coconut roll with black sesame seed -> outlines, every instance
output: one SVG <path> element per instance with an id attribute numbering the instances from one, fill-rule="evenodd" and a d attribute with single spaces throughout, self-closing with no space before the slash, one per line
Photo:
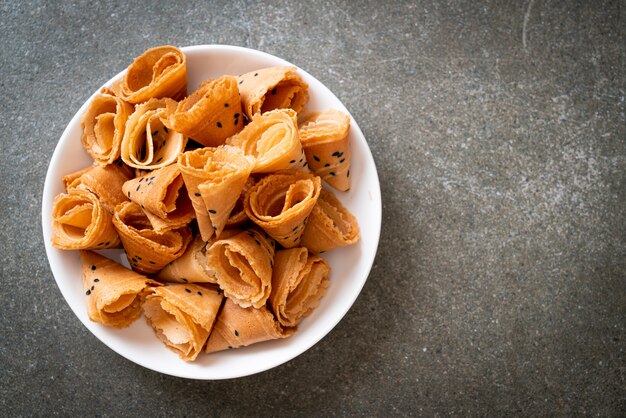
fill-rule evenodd
<path id="1" fill-rule="evenodd" d="M 171 98 L 175 100 L 180 100 L 187 95 L 187 80 L 186 57 L 181 50 L 173 46 L 160 46 L 147 50 L 135 59 L 129 66 L 121 79 L 114 83 L 111 88 L 117 96 L 130 103 L 135 104 L 143 103 L 152 98 Z"/>
<path id="2" fill-rule="evenodd" d="M 227 139 L 226 144 L 240 148 L 245 154 L 256 158 L 252 173 L 269 173 L 286 169 L 291 169 L 309 172 L 298 134 L 296 113 L 290 109 L 281 109 L 265 113 L 256 117 L 239 133 Z"/>
<path id="3" fill-rule="evenodd" d="M 208 80 L 202 83 L 195 92 L 179 103 L 175 113 L 170 116 L 171 125 L 176 131 L 180 132 L 205 146 L 218 146 L 224 143 L 226 139 L 242 130 L 244 125 L 240 120 L 242 110 L 236 78 L 230 76 L 223 76 L 215 80 Z"/>
<path id="4" fill-rule="evenodd" d="M 299 133 L 304 152 L 310 169 L 332 187 L 341 191 L 346 191 L 350 189 L 351 182 L 349 174 L 350 170 L 350 145 L 349 141 L 350 117 L 342 112 L 334 110 L 310 114 L 300 122 Z"/>
<path id="5" fill-rule="evenodd" d="M 152 293 L 147 296 L 142 308 L 148 323 L 152 326 L 157 336 L 165 345 L 169 349 L 176 353 L 185 361 L 193 361 L 202 350 L 211 331 L 224 296 L 215 289 L 193 284 L 173 284 L 152 289 Z"/>
<path id="6" fill-rule="evenodd" d="M 226 296 L 242 307 L 252 306 L 257 308 L 265 305 L 271 291 L 271 282 L 273 262 L 275 247 L 272 243 L 272 239 L 256 229 L 251 229 L 233 236 L 215 241 L 206 251 L 207 265 L 210 270 L 215 271 L 217 283 L 224 292 Z"/>
<path id="7" fill-rule="evenodd" d="M 136 106 L 134 111 L 127 121 L 125 133 L 121 145 L 121 159 L 129 166 L 143 170 L 153 170 L 167 166 L 175 162 L 184 149 L 187 141 L 187 137 L 171 128 L 169 118 L 176 110 L 177 102 L 168 98 L 162 99 L 151 99 L 145 103 Z"/>
<path id="8" fill-rule="evenodd" d="M 158 272 L 165 266 L 182 255 L 185 251 L 192 238 L 192 234 L 190 228 L 186 226 L 160 234 L 154 231 L 149 220 L 138 203 L 128 201 L 119 205 L 116 208 L 113 219 L 113 223 L 121 239 L 127 258 L 133 269 L 144 274 L 152 274 Z"/>
<path id="9" fill-rule="evenodd" d="M 51 242 L 54 247 L 67 250 L 74 249 L 92 249 L 115 248 L 120 247 L 120 239 L 112 221 L 112 216 L 93 193 L 87 190 L 72 188 L 66 193 L 62 193 L 54 198 L 52 212 L 52 233 Z"/>
<path id="10" fill-rule="evenodd" d="M 210 353 L 251 345 L 256 343 L 289 337 L 296 331 L 296 328 L 290 327 L 284 327 L 279 323 L 271 312 L 264 306 L 257 309 L 252 307 L 244 308 L 238 305 L 230 299 L 226 299 L 224 304 L 213 327 L 213 330 L 207 342 L 205 352 Z"/>
<path id="11" fill-rule="evenodd" d="M 176 163 L 156 170 L 142 176 L 125 182 L 122 188 L 123 192 L 126 197 L 140 206 L 148 218 L 154 230 L 158 233 L 162 233 L 185 226 L 195 218 L 195 213 L 186 189 L 179 169 Z"/>
<path id="12" fill-rule="evenodd" d="M 330 265 L 322 258 L 308 254 L 307 248 L 301 247 L 276 251 L 272 280 L 272 291 L 269 301 L 276 318 L 283 326 L 294 327 L 305 317 L 309 315 L 319 303 L 320 299 L 326 292 L 329 283 Z"/>
<path id="13" fill-rule="evenodd" d="M 125 195 L 122 190 L 123 183 L 130 179 L 132 173 L 125 167 L 120 167 L 116 164 L 111 164 L 106 166 L 94 165 L 74 173 L 70 173 L 62 178 L 67 191 L 74 189 L 81 189 L 90 191 L 97 196 L 99 201 L 108 211 L 112 213 L 117 205 L 127 200 Z"/>
<path id="14" fill-rule="evenodd" d="M 253 186 L 247 194 L 244 203 L 244 209 L 248 217 L 284 247 L 289 248 L 298 246 L 309 215 L 316 203 L 322 188 L 320 178 L 311 174 L 298 171 L 283 171 L 266 176 Z"/>
<path id="15" fill-rule="evenodd" d="M 160 286 L 159 283 L 128 269 L 112 260 L 92 251 L 80 251 L 82 266 L 83 289 L 86 301 L 88 315 L 91 321 L 118 328 L 126 327 L 139 318 L 141 311 L 141 302 L 148 287 Z"/>
<path id="16" fill-rule="evenodd" d="M 297 72 L 297 68 L 286 66 L 275 66 L 252 71 L 237 77 L 243 108 L 250 120 L 257 115 L 276 109 L 292 109 L 297 113 L 302 111 L 309 99 L 308 86 Z"/>

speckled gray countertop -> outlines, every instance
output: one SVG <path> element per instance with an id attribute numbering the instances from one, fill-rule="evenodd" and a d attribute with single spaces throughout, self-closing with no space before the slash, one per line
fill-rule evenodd
<path id="1" fill-rule="evenodd" d="M 619 1 L 499 1 L 326 2 L 273 1 L 268 4 L 237 0 L 211 3 L 79 2 L 0 2 L 2 116 L 0 230 L 3 257 L 0 302 L 0 415 L 213 415 L 218 416 L 434 415 L 622 415 L 626 413 L 626 64 L 626 5 Z M 46 260 L 40 226 L 41 195 L 48 162 L 67 122 L 94 90 L 147 48 L 162 44 L 187 45 L 212 43 L 233 44 L 262 50 L 296 63 L 327 85 L 351 111 L 368 140 L 378 168 L 383 198 L 383 224 L 379 251 L 368 282 L 353 308 L 334 330 L 311 350 L 282 366 L 257 375 L 229 381 L 201 382 L 161 375 L 131 363 L 107 348 L 87 331 L 69 309 L 56 286 Z"/>

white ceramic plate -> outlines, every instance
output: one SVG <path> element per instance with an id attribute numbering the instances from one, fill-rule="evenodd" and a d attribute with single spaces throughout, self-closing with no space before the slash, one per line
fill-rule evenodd
<path id="1" fill-rule="evenodd" d="M 211 380 L 240 377 L 260 372 L 284 363 L 309 349 L 329 332 L 347 312 L 358 296 L 368 276 L 373 263 L 379 240 L 381 221 L 381 200 L 379 182 L 375 165 L 365 138 L 352 117 L 350 134 L 352 161 L 351 171 L 352 189 L 345 193 L 336 193 L 344 205 L 358 218 L 362 239 L 353 246 L 329 251 L 323 255 L 331 265 L 331 284 L 326 295 L 313 313 L 302 321 L 297 332 L 289 338 L 262 343 L 243 348 L 206 355 L 201 354 L 195 362 L 186 363 L 163 345 L 143 318 L 122 331 L 89 321 L 82 287 L 81 268 L 78 252 L 57 250 L 50 245 L 52 203 L 55 196 L 63 191 L 61 176 L 90 165 L 92 161 L 81 145 L 80 118 L 87 108 L 90 98 L 79 110 L 68 125 L 58 143 L 49 165 L 44 188 L 42 206 L 43 233 L 48 259 L 57 284 L 70 307 L 83 324 L 100 340 L 116 352 L 135 363 L 159 372 L 180 377 Z M 187 57 L 188 87 L 190 92 L 196 89 L 202 81 L 225 74 L 237 75 L 261 68 L 280 65 L 293 65 L 286 61 L 266 53 L 239 47 L 216 45 L 204 45 L 181 48 Z M 304 71 L 299 69 L 300 74 L 309 85 L 310 91 L 309 111 L 320 111 L 332 108 L 348 112 L 335 95 L 319 81 Z M 128 265 L 121 250 L 106 250 L 101 253 Z M 108 82 L 107 86 L 120 77 L 121 73 Z"/>

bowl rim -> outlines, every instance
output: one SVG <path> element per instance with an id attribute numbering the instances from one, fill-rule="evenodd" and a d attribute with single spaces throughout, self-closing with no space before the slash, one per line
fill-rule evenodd
<path id="1" fill-rule="evenodd" d="M 375 246 L 372 254 L 367 261 L 359 281 L 354 283 L 352 297 L 339 314 L 333 316 L 331 321 L 326 321 L 322 329 L 310 337 L 304 346 L 290 352 L 285 356 L 277 356 L 270 361 L 259 363 L 254 367 L 236 371 L 227 376 L 196 376 L 159 369 L 147 361 L 138 361 L 130 358 L 113 347 L 111 341 L 102 338 L 92 329 L 91 324 L 84 321 L 70 302 L 71 297 L 59 283 L 65 279 L 58 276 L 53 265 L 59 262 L 55 258 L 54 251 L 61 251 L 51 246 L 51 215 L 53 196 L 53 183 L 60 179 L 53 175 L 53 168 L 59 165 L 63 157 L 62 151 L 63 145 L 71 139 L 72 127 L 77 124 L 95 95 L 104 87 L 121 78 L 127 69 L 121 71 L 98 88 L 80 107 L 68 123 L 56 144 L 47 169 L 42 196 L 42 228 L 47 260 L 56 284 L 74 315 L 93 336 L 116 353 L 127 360 L 158 373 L 195 380 L 213 380 L 232 379 L 252 375 L 271 369 L 287 362 L 303 353 L 315 345 L 331 331 L 347 314 L 360 294 L 371 272 L 379 248 L 382 219 L 382 202 L 378 172 L 369 145 L 355 119 L 338 97 L 319 80 L 298 66 L 269 53 L 245 47 L 219 44 L 206 44 L 181 47 L 183 53 L 193 53 L 232 52 L 255 56 L 261 59 L 276 61 L 278 65 L 294 66 L 309 79 L 315 81 L 315 89 L 323 96 L 331 96 L 341 105 L 341 109 L 351 117 L 351 129 L 362 142 L 364 146 L 363 151 L 367 160 L 363 165 L 372 168 L 373 173 L 369 188 L 374 190 L 374 194 L 370 198 L 373 205 L 372 210 L 375 216 L 375 223 L 368 226 L 375 238 Z"/>

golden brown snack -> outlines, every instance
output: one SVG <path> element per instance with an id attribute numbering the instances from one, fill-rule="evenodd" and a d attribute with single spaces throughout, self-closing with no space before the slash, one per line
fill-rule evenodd
<path id="1" fill-rule="evenodd" d="M 359 227 L 356 219 L 329 190 L 322 189 L 320 196 L 310 215 L 300 243 L 303 246 L 308 248 L 312 253 L 319 253 L 339 247 L 350 245 L 356 243 L 360 238 Z"/>
<path id="2" fill-rule="evenodd" d="M 175 111 L 177 104 L 174 100 L 167 98 L 162 99 L 151 99 L 147 102 L 136 106 L 134 113 L 129 117 L 121 146 L 121 159 L 129 166 L 143 170 L 153 170 L 167 166 L 176 161 L 178 157 L 183 151 L 187 141 L 186 137 L 168 126 L 169 118 Z"/>
<path id="3" fill-rule="evenodd" d="M 52 210 L 52 226 L 53 234 L 51 240 L 54 247 L 62 249 L 98 249 L 119 247 L 120 240 L 112 222 L 112 215 L 107 211 L 94 194 L 87 190 L 79 189 L 70 189 L 67 194 L 63 193 L 55 197 Z"/>
<path id="4" fill-rule="evenodd" d="M 176 353 L 185 361 L 193 361 L 201 351 L 211 331 L 223 298 L 216 290 L 192 284 L 175 284 L 152 289 L 152 293 L 148 295 L 142 309 L 148 322 L 153 328 L 156 334 L 168 348 Z"/>
<path id="5" fill-rule="evenodd" d="M 159 234 L 152 229 L 150 222 L 139 205 L 128 201 L 117 206 L 113 218 L 113 224 L 118 232 L 130 264 L 134 270 L 144 274 L 151 274 L 160 271 L 163 267 L 183 254 L 192 238 L 190 228 L 184 227 Z"/>
<path id="6" fill-rule="evenodd" d="M 130 180 L 124 183 L 122 190 L 128 198 L 141 206 L 155 231 L 161 233 L 187 225 L 196 216 L 190 199 L 184 185 L 182 176 L 177 165 L 173 164 L 153 171 L 141 177 Z"/>
<path id="7" fill-rule="evenodd" d="M 247 346 L 255 343 L 288 337 L 295 332 L 295 328 L 283 328 L 276 320 L 270 311 L 264 306 L 259 309 L 251 308 L 243 308 L 227 298 L 214 326 L 206 346 L 206 353 L 211 353 L 231 348 L 237 348 L 243 346 Z"/>
<path id="8" fill-rule="evenodd" d="M 238 148 L 224 146 L 216 148 L 201 148 L 181 154 L 178 164 L 194 208 L 203 240 L 208 241 L 214 234 L 219 235 L 225 226 L 229 215 L 234 207 L 253 166 L 252 160 L 244 155 Z"/>
<path id="9" fill-rule="evenodd" d="M 128 170 L 115 164 L 104 166 L 95 164 L 77 172 L 69 174 L 63 177 L 63 180 L 66 190 L 75 189 L 87 190 L 95 194 L 101 203 L 108 211 L 112 213 L 117 205 L 127 200 L 122 190 L 122 185 L 130 178 Z"/>
<path id="10" fill-rule="evenodd" d="M 276 66 L 257 70 L 238 76 L 239 89 L 244 111 L 251 120 L 255 115 L 277 109 L 292 109 L 296 112 L 301 112 L 309 99 L 308 86 L 297 73 L 296 67 Z"/>
<path id="11" fill-rule="evenodd" d="M 130 103 L 136 104 L 145 102 L 152 98 L 171 98 L 178 101 L 187 95 L 187 83 L 186 58 L 180 49 L 172 46 L 161 46 L 149 49 L 135 59 L 121 79 L 114 83 L 111 88 L 117 96 Z"/>
<path id="12" fill-rule="evenodd" d="M 208 80 L 201 84 L 197 90 L 179 103 L 175 113 L 170 118 L 171 126 L 177 131 L 205 146 L 218 146 L 224 143 L 226 139 L 240 131 L 243 127 L 243 118 L 240 118 L 242 110 L 236 78 L 230 76 L 223 76 L 215 80 Z"/>
<path id="13" fill-rule="evenodd" d="M 101 324 L 120 328 L 128 326 L 141 315 L 141 299 L 144 295 L 144 291 L 151 286 L 157 286 L 161 284 L 128 269 L 110 259 L 91 251 L 80 251 L 83 285 L 87 302 L 87 309 L 90 320 Z"/>
<path id="14" fill-rule="evenodd" d="M 113 95 L 108 94 L 104 91 L 95 95 L 85 113 L 81 119 L 81 124 L 83 131 L 81 139 L 83 146 L 96 163 L 103 165 L 107 165 L 113 163 L 120 155 L 120 149 L 125 130 L 126 122 L 130 115 L 134 111 L 133 107 L 121 99 Z"/>
<path id="15" fill-rule="evenodd" d="M 299 133 L 309 167 L 315 174 L 319 176 L 331 186 L 341 191 L 347 191 L 350 187 L 350 151 L 349 142 L 350 116 L 334 109 L 329 111 L 314 113 L 305 118 L 300 124 Z"/>
<path id="16" fill-rule="evenodd" d="M 275 262 L 272 279 L 272 291 L 269 301 L 278 321 L 285 327 L 294 327 L 318 305 L 321 298 L 326 292 L 329 282 L 330 267 L 324 259 L 316 256 L 309 256 L 306 248 L 301 247 L 277 251 L 275 257 Z"/>
<path id="17" fill-rule="evenodd" d="M 215 271 L 217 282 L 227 297 L 243 307 L 251 306 L 258 308 L 264 305 L 270 294 L 273 262 L 275 247 L 273 240 L 260 231 L 252 229 L 225 239 L 216 240 L 207 250 L 207 265 L 210 270 Z"/>
<path id="18" fill-rule="evenodd" d="M 226 144 L 240 148 L 245 154 L 254 157 L 256 161 L 252 173 L 269 173 L 285 169 L 295 169 L 308 172 L 307 162 L 299 138 L 296 117 L 296 113 L 290 109 L 283 109 L 266 113 L 255 118 L 239 133 L 227 139 Z"/>
<path id="19" fill-rule="evenodd" d="M 321 182 L 320 178 L 311 174 L 298 171 L 285 171 L 266 176 L 255 185 L 248 193 L 244 202 L 244 209 L 247 215 L 251 220 L 262 228 L 285 248 L 291 248 L 299 245 L 308 217 L 316 203 L 321 191 Z"/>
<path id="20" fill-rule="evenodd" d="M 157 273 L 156 277 L 164 281 L 184 283 L 216 283 L 215 273 L 207 267 L 206 244 L 202 239 L 200 235 L 197 235 L 188 247 L 183 255 L 164 267 L 161 271 Z"/>

